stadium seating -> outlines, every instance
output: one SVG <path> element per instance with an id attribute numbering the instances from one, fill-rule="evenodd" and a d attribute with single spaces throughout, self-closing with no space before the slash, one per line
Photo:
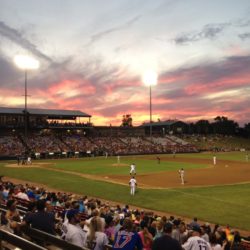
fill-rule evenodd
<path id="1" fill-rule="evenodd" d="M 12 231 L 3 219 L 8 209 L 6 205 L 8 200 L 15 198 L 18 210 L 22 219 L 28 211 L 28 208 L 31 202 L 26 200 L 15 197 L 15 193 L 9 194 L 9 197 L 2 201 L 0 209 L 1 217 L 1 223 L 3 221 L 0 232 L 0 239 L 19 247 L 25 247 L 22 249 L 32 249 L 36 250 L 43 249 L 54 246 L 60 249 L 87 250 L 86 246 L 79 247 L 68 242 L 60 238 L 62 221 L 65 216 L 65 211 L 70 208 L 79 209 L 79 214 L 82 222 L 84 222 L 84 227 L 88 227 L 88 220 L 96 216 L 100 216 L 106 220 L 107 222 L 104 233 L 108 233 L 107 229 L 109 225 L 110 218 L 114 221 L 115 225 L 119 225 L 122 220 L 126 217 L 132 220 L 137 231 L 140 230 L 140 223 L 142 220 L 147 222 L 152 231 L 153 229 L 153 224 L 158 222 L 159 220 L 166 224 L 167 221 L 176 225 L 181 225 L 185 228 L 184 240 L 188 234 L 189 224 L 179 218 L 172 216 L 168 218 L 164 216 L 159 216 L 151 212 L 130 209 L 128 205 L 121 207 L 120 206 L 104 202 L 104 203 L 97 199 L 93 199 L 86 197 L 82 198 L 72 194 L 62 193 L 56 193 L 47 191 L 42 188 L 35 188 L 26 184 L 26 186 L 18 185 L 8 182 L 2 182 L 2 186 L 4 187 L 8 186 L 15 190 L 19 189 L 24 190 L 25 188 L 27 194 L 38 197 L 35 199 L 45 199 L 47 202 L 47 210 L 55 215 L 56 222 L 56 229 L 57 235 L 52 235 L 34 228 L 27 226 L 23 226 L 22 222 L 18 222 L 21 229 L 18 234 L 27 239 L 23 239 L 9 232 L 7 234 L 2 228 Z M 246 239 L 243 238 L 238 244 L 242 250 L 249 250 L 250 242 Z M 218 227 L 216 230 L 217 235 L 225 233 L 222 227 Z M 212 232 L 210 225 L 204 225 L 204 229 L 208 232 Z M 30 242 L 26 240 L 29 239 L 35 243 L 39 241 L 39 247 L 35 244 L 31 244 L 30 247 L 27 247 Z M 85 211 L 80 211 L 80 201 L 82 201 L 85 207 Z M 105 245 L 104 250 L 112 249 L 111 245 Z M 53 200 L 61 201 L 57 204 L 53 204 Z M 107 234 L 110 240 L 112 244 L 112 239 L 111 235 Z M 33 195 L 29 194 L 32 189 Z M 228 241 L 228 245 L 233 242 Z M 36 194 L 41 194 L 40 197 Z"/>

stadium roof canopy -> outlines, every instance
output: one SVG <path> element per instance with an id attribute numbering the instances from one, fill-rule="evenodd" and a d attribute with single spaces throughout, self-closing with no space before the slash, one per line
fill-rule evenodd
<path id="1" fill-rule="evenodd" d="M 59 119 L 64 119 L 62 118 L 68 119 L 66 118 L 70 119 L 78 117 L 90 117 L 92 116 L 88 114 L 78 110 L 67 110 L 47 109 L 38 109 L 28 108 L 27 111 L 30 114 L 28 115 L 41 116 L 46 116 L 49 118 L 54 119 L 58 118 Z M 22 108 L 14 108 L 4 107 L 0 107 L 0 114 L 9 115 L 23 115 L 24 113 L 24 109 Z"/>

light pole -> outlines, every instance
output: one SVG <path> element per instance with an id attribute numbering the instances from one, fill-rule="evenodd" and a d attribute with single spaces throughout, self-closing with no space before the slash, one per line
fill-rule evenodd
<path id="1" fill-rule="evenodd" d="M 25 99 L 24 116 L 24 125 L 25 133 L 24 135 L 25 139 L 25 143 L 27 143 L 28 129 L 28 119 L 27 100 L 28 95 L 27 90 L 27 74 L 28 70 L 37 69 L 39 68 L 39 61 L 38 61 L 35 59 L 27 56 L 17 55 L 16 57 L 15 55 L 14 61 L 18 68 L 23 69 L 24 71 L 25 82 L 24 83 L 25 91 L 24 95 Z"/>
<path id="2" fill-rule="evenodd" d="M 149 92 L 150 100 L 150 139 L 152 136 L 152 95 L 151 86 L 153 85 L 149 85 L 149 89 L 150 93 Z"/>
<path id="3" fill-rule="evenodd" d="M 147 71 L 143 76 L 143 81 L 146 86 L 149 86 L 149 102 L 150 115 L 149 119 L 150 131 L 150 138 L 152 138 L 152 86 L 158 85 L 157 84 L 157 73 L 153 71 Z"/>

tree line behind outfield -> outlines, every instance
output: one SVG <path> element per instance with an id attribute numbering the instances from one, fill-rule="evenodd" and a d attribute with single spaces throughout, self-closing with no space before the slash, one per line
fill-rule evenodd
<path id="1" fill-rule="evenodd" d="M 237 135 L 250 138 L 250 123 L 245 124 L 243 128 L 238 126 L 240 125 L 236 122 L 236 121 L 228 119 L 227 117 L 221 116 L 217 116 L 212 123 L 207 120 L 200 120 L 195 123 L 190 123 L 189 126 L 189 133 L 198 134 L 213 134 L 232 135 Z"/>
<path id="2" fill-rule="evenodd" d="M 244 127 L 240 127 L 238 123 L 236 121 L 226 118 L 228 117 L 222 116 L 219 116 L 215 117 L 213 122 L 208 121 L 210 120 L 201 119 L 194 123 L 188 123 L 188 128 L 187 130 L 188 134 L 213 134 L 232 135 L 236 135 L 250 138 L 250 122 L 245 124 Z M 121 127 L 133 127 L 132 120 L 133 122 L 132 116 L 129 114 L 125 114 L 127 115 L 123 115 Z M 159 118 L 157 122 L 160 122 Z"/>

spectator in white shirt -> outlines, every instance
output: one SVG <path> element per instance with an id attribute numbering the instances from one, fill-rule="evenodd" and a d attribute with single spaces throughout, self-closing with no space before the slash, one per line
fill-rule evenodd
<path id="1" fill-rule="evenodd" d="M 201 233 L 201 229 L 200 227 L 196 225 L 197 226 L 193 226 L 192 231 L 192 235 L 187 241 L 187 242 L 182 245 L 182 248 L 185 250 L 212 250 L 212 249 L 209 243 L 204 240 L 204 239 L 200 237 Z"/>
<path id="2" fill-rule="evenodd" d="M 68 223 L 67 227 L 67 231 L 65 236 L 65 240 L 69 242 L 78 246 L 83 247 L 86 245 L 86 240 L 87 236 L 85 231 L 83 231 L 83 230 L 79 223 L 80 223 L 80 220 L 79 211 L 75 209 L 72 209 L 67 212 Z"/>

